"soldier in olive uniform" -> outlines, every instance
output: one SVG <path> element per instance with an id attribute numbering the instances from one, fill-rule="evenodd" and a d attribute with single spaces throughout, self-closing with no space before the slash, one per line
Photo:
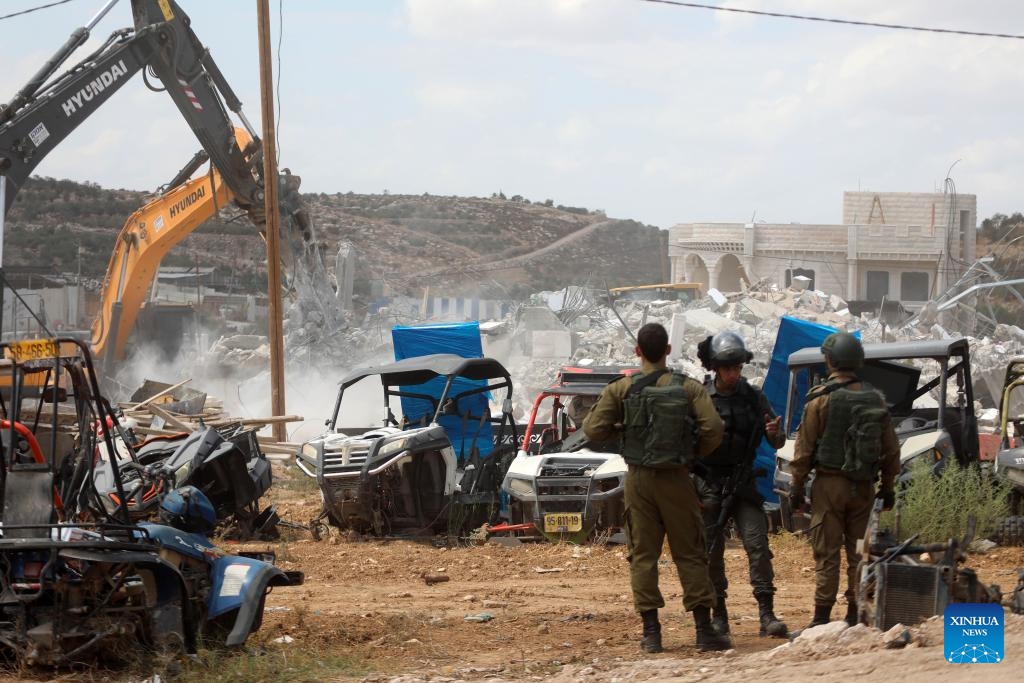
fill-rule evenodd
<path id="1" fill-rule="evenodd" d="M 856 598 L 857 568 L 860 557 L 856 551 L 857 540 L 864 537 L 874 497 L 882 499 L 886 510 L 894 505 L 894 484 L 900 468 L 900 448 L 883 396 L 858 378 L 856 372 L 863 366 L 864 352 L 860 339 L 842 331 L 828 336 L 821 346 L 829 374 L 826 382 L 809 391 L 795 445 L 790 500 L 793 511 L 804 507 L 805 484 L 811 469 L 816 470 L 811 492 L 811 543 L 816 566 L 815 610 L 810 627 L 828 623 L 840 583 L 840 551 L 845 547 L 848 565 L 847 606 L 846 620 L 851 626 L 858 621 Z M 880 482 L 876 494 L 875 479 Z"/>
<path id="2" fill-rule="evenodd" d="M 640 374 L 613 381 L 605 388 L 583 423 L 587 439 L 600 442 L 619 435 L 623 457 L 628 465 L 625 492 L 625 513 L 630 556 L 631 583 L 635 606 L 643 621 L 642 649 L 648 652 L 662 652 L 658 610 L 666 605 L 658 586 L 658 563 L 666 535 L 683 589 L 683 609 L 693 612 L 698 650 L 726 650 L 732 646 L 730 637 L 718 634 L 712 627 L 710 613 L 716 597 L 708 572 L 701 515 L 695 489 L 689 474 L 690 457 L 702 458 L 715 449 L 722 440 L 722 422 L 701 383 L 667 370 L 665 360 L 671 349 L 665 327 L 651 322 L 638 331 L 635 352 L 643 364 Z M 650 409 L 644 429 L 655 436 L 637 446 L 634 434 L 638 424 L 633 407 L 638 399 L 671 393 L 680 410 Z M 676 440 L 663 438 L 679 423 Z"/>
<path id="3" fill-rule="evenodd" d="M 753 470 L 754 455 L 763 435 L 774 449 L 785 444 L 785 435 L 780 426 L 781 419 L 775 415 L 766 397 L 760 390 L 750 386 L 742 374 L 743 365 L 753 359 L 741 336 L 734 332 L 725 331 L 707 339 L 698 346 L 698 355 L 704 367 L 715 374 L 705 381 L 705 386 L 725 426 L 724 442 L 702 463 L 703 467 L 694 478 L 702 505 L 709 547 L 709 568 L 717 597 L 712 622 L 718 633 L 730 633 L 726 601 L 728 582 L 725 570 L 724 553 L 726 524 L 718 525 L 724 497 L 732 496 L 734 501 L 729 518 L 733 520 L 748 558 L 750 581 L 758 604 L 761 636 L 787 637 L 789 628 L 774 615 L 774 573 L 762 497 L 758 491 Z M 743 485 L 731 491 L 726 491 L 727 482 L 736 482 L 738 476 Z"/>

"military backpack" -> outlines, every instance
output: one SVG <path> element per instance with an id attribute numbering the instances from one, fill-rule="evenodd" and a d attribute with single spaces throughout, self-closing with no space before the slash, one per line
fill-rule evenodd
<path id="1" fill-rule="evenodd" d="M 888 427 L 890 417 L 884 398 L 881 393 L 864 382 L 858 390 L 847 389 L 847 384 L 839 383 L 826 388 L 829 398 L 827 424 L 816 452 L 816 461 L 825 466 L 841 470 L 848 478 L 856 480 L 873 480 L 880 466 L 884 430 Z"/>
<path id="2" fill-rule="evenodd" d="M 668 384 L 661 386 L 655 386 L 656 381 L 669 370 L 658 370 L 634 381 L 623 401 L 623 426 L 621 436 L 621 455 L 627 464 L 666 469 L 686 466 L 693 460 L 695 449 L 695 422 L 691 414 L 690 399 L 684 388 L 685 374 L 673 373 Z"/>

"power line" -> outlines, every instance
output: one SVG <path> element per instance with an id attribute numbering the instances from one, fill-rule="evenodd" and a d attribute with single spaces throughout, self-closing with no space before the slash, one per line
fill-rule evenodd
<path id="1" fill-rule="evenodd" d="M 38 11 L 44 9 L 50 8 L 71 2 L 73 0 L 59 0 L 54 2 L 53 2 L 4 15 L 0 15 L 0 20 L 4 20 Z"/>
<path id="2" fill-rule="evenodd" d="M 690 8 L 704 9 L 762 16 L 839 24 L 900 30 L 983 37 L 1024 40 L 1024 35 L 1007 34 L 927 27 L 832 18 L 812 16 L 719 6 L 675 0 L 641 0 L 647 2 Z"/>

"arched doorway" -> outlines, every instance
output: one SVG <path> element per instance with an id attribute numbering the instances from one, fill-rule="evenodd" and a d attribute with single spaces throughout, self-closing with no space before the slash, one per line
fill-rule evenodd
<path id="1" fill-rule="evenodd" d="M 741 268 L 741 263 L 735 255 L 731 254 L 725 254 L 719 260 L 716 268 L 717 274 L 717 288 L 723 292 L 737 292 L 741 290 L 741 280 L 740 276 Z"/>
<path id="2" fill-rule="evenodd" d="M 699 283 L 705 292 L 709 289 L 710 285 L 709 271 L 703 259 L 697 253 L 687 253 L 684 259 L 684 277 L 687 282 Z"/>

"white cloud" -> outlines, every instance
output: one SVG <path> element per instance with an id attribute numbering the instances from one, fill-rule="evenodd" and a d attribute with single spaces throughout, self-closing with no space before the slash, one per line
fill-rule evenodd
<path id="1" fill-rule="evenodd" d="M 283 52 L 282 162 L 302 175 L 308 190 L 490 195 L 497 190 L 574 205 L 605 208 L 610 214 L 665 226 L 688 220 L 747 220 L 754 209 L 767 220 L 823 222 L 839 221 L 841 192 L 862 182 L 883 190 L 931 190 L 958 157 L 954 173 L 961 191 L 979 194 L 979 210 L 1017 211 L 1021 144 L 1018 115 L 1024 103 L 1017 73 L 1023 57 L 1020 41 L 960 37 L 745 16 L 625 0 L 418 0 L 338 3 L 310 0 L 286 13 Z M 194 152 L 198 145 L 165 94 L 149 92 L 136 81 L 47 158 L 38 172 L 142 189 L 164 183 Z M 1006 1 L 844 0 L 736 0 L 732 6 L 872 21 L 997 31 L 1024 24 L 1024 4 Z M 250 120 L 260 126 L 253 48 L 230 20 L 232 8 L 251 20 L 248 0 L 193 9 L 193 27 L 246 103 Z M 0 39 L 16 57 L 0 75 L 0 94 L 11 94 L 65 38 L 72 25 L 55 32 L 44 23 L 32 40 L 21 40 L 0 22 Z"/>

